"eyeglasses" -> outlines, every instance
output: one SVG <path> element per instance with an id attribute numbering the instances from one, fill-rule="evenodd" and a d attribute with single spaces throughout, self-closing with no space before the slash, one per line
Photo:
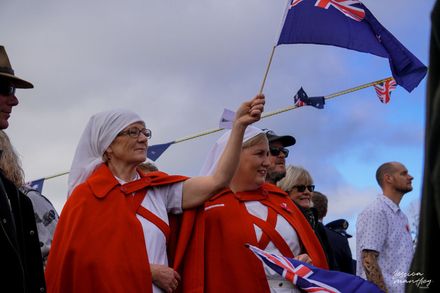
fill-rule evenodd
<path id="1" fill-rule="evenodd" d="M 127 135 L 133 138 L 137 138 L 139 137 L 141 133 L 149 139 L 152 137 L 152 133 L 150 129 L 145 129 L 147 128 L 140 129 L 136 127 L 133 127 L 121 132 L 117 135 L 119 136 L 123 135 Z"/>
<path id="2" fill-rule="evenodd" d="M 298 192 L 304 192 L 306 188 L 311 192 L 313 192 L 315 188 L 315 185 L 295 185 L 297 186 L 293 186 L 292 190 L 294 188 L 296 188 Z"/>
<path id="3" fill-rule="evenodd" d="M 289 154 L 289 150 L 285 148 L 278 148 L 270 147 L 269 150 L 270 150 L 270 154 L 273 156 L 277 156 L 281 153 L 283 153 L 286 158 L 287 158 Z"/>
<path id="4" fill-rule="evenodd" d="M 7 84 L 0 84 L 0 95 L 7 96 L 11 96 L 15 94 L 15 90 L 16 90 L 15 86 Z"/>

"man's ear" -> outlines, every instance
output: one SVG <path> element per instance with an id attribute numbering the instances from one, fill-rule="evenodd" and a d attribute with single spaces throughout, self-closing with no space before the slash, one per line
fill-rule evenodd
<path id="1" fill-rule="evenodd" d="M 393 180 L 393 176 L 390 174 L 384 174 L 384 182 L 391 183 Z"/>

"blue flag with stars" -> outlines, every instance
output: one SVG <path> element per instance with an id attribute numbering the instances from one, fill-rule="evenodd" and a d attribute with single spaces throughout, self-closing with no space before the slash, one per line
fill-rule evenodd
<path id="1" fill-rule="evenodd" d="M 355 0 L 291 0 L 277 45 L 286 44 L 314 44 L 331 45 L 376 55 L 381 57 L 388 58 L 392 73 L 396 82 L 410 92 L 418 85 L 427 73 L 427 67 L 405 47 L 384 27 L 380 23 L 361 1 Z"/>
<path id="2" fill-rule="evenodd" d="M 294 102 L 296 106 L 300 107 L 305 105 L 309 105 L 319 109 L 324 109 L 325 99 L 323 96 L 317 97 L 309 97 L 303 89 L 302 86 L 300 89 L 294 97 Z"/>

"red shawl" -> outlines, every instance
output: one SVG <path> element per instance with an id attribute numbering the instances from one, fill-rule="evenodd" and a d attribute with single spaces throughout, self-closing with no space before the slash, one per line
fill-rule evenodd
<path id="1" fill-rule="evenodd" d="M 231 190 L 227 189 L 215 196 L 205 203 L 205 210 L 184 212 L 184 219 L 195 218 L 196 223 L 191 236 L 186 236 L 188 243 L 180 241 L 176 254 L 182 256 L 176 262 L 174 267 L 181 271 L 183 279 L 183 292 L 217 292 L 221 293 L 230 292 L 269 292 L 268 282 L 261 262 L 244 244 L 248 243 L 257 246 L 257 242 L 254 227 L 249 217 L 240 206 L 240 202 L 251 200 L 258 200 L 264 202 L 287 220 L 296 231 L 305 251 L 311 258 L 315 267 L 328 268 L 325 255 L 320 243 L 311 227 L 301 212 L 284 192 L 272 184 L 264 184 L 260 189 L 250 192 L 241 192 L 234 194 Z"/>
<path id="2" fill-rule="evenodd" d="M 142 227 L 131 207 L 131 197 L 125 195 L 134 192 L 142 192 L 148 187 L 164 185 L 179 182 L 188 178 L 180 176 L 170 176 L 161 172 L 153 172 L 143 175 L 141 179 L 127 184 L 122 187 L 114 177 L 107 166 L 103 164 L 83 183 L 76 188 L 68 200 L 64 207 L 56 229 L 46 269 L 47 291 L 63 293 L 74 292 L 82 293 L 93 292 L 152 292 L 152 280 Z"/>

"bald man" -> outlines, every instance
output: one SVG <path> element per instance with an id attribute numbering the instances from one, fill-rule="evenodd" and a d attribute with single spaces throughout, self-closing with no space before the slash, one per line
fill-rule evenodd
<path id="1" fill-rule="evenodd" d="M 377 170 L 376 175 L 376 179 L 382 190 L 382 194 L 378 196 L 374 202 L 369 205 L 362 211 L 357 220 L 356 229 L 357 259 L 357 274 L 362 277 L 374 283 L 386 292 L 404 292 L 406 277 L 410 266 L 414 251 L 412 238 L 410 232 L 408 219 L 399 206 L 400 202 L 405 194 L 413 190 L 412 183 L 413 178 L 404 165 L 398 162 L 389 162 L 381 165 Z"/>

